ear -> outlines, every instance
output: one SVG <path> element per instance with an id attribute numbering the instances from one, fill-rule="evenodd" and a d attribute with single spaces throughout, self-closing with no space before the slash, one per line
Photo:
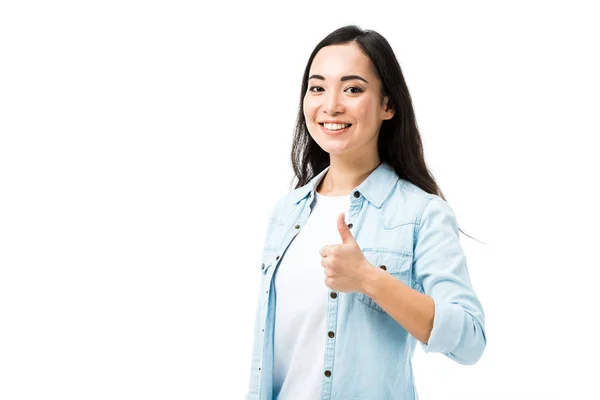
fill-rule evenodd
<path id="1" fill-rule="evenodd" d="M 389 96 L 384 96 L 384 100 L 385 108 L 383 112 L 382 119 L 384 120 L 388 120 L 392 118 L 395 114 L 395 110 L 391 104 Z"/>

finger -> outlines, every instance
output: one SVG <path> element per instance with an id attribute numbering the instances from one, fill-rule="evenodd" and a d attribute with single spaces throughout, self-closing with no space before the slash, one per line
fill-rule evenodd
<path id="1" fill-rule="evenodd" d="M 321 248 L 319 251 L 320 256 L 321 254 L 321 257 L 327 257 L 329 253 L 332 246 L 333 245 L 326 245 L 322 247 Z"/>
<path id="2" fill-rule="evenodd" d="M 321 260 L 321 264 L 324 269 L 328 268 L 327 267 L 328 260 L 326 258 L 322 258 Z"/>
<path id="3" fill-rule="evenodd" d="M 337 228 L 343 243 L 348 243 L 354 241 L 354 240 L 353 236 L 345 222 L 345 215 L 346 214 L 342 213 L 338 215 L 337 224 Z"/>

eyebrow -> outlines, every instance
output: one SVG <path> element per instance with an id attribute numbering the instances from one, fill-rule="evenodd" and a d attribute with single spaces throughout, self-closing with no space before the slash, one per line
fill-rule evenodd
<path id="1" fill-rule="evenodd" d="M 363 81 L 366 83 L 368 83 L 368 81 L 360 76 L 356 75 L 347 75 L 349 76 L 345 76 L 341 77 L 340 81 L 354 80 L 355 79 Z M 325 80 L 325 78 L 321 75 L 320 75 L 315 74 L 311 76 L 310 75 L 309 80 L 314 78 L 315 79 Z"/>

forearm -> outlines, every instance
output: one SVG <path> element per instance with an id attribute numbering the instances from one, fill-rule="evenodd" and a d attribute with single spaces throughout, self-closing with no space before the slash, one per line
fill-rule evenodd
<path id="1" fill-rule="evenodd" d="M 407 331 L 419 341 L 426 344 L 428 341 L 433 327 L 434 315 L 435 311 L 434 306 L 434 302 L 432 298 L 413 289 L 383 270 L 370 267 L 366 269 L 361 292 L 365 294 L 371 298 Z"/>

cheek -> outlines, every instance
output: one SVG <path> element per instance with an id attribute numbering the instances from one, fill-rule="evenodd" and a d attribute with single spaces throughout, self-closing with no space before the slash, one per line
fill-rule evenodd
<path id="1" fill-rule="evenodd" d="M 306 122 L 309 122 L 314 119 L 315 113 L 316 108 L 317 108 L 313 101 L 308 97 L 305 97 L 303 103 L 303 108 L 305 117 L 308 121 Z"/>
<path id="2" fill-rule="evenodd" d="M 362 100 L 362 99 L 354 105 L 353 109 L 353 113 L 356 119 L 366 124 L 370 122 L 371 116 L 373 113 L 373 102 L 368 99 Z"/>
<path id="3" fill-rule="evenodd" d="M 354 115 L 356 119 L 363 123 L 367 123 L 369 121 L 367 121 L 369 113 L 369 108 L 367 107 L 361 106 L 354 109 Z"/>

